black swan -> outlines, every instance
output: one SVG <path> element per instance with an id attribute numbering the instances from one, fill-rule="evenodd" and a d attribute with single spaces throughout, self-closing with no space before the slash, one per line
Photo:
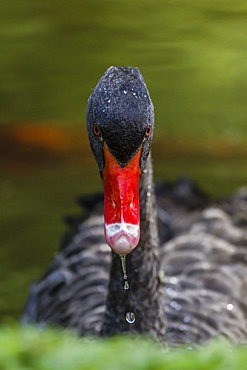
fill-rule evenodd
<path id="1" fill-rule="evenodd" d="M 105 190 L 104 207 L 102 194 L 81 198 L 80 202 L 87 211 L 80 217 L 69 219 L 70 229 L 63 239 L 60 249 L 44 276 L 32 286 L 22 319 L 23 323 L 55 324 L 76 329 L 80 335 L 107 335 L 124 332 L 137 333 L 148 333 L 159 340 L 174 344 L 178 343 L 200 343 L 221 334 L 234 342 L 245 342 L 247 337 L 247 192 L 244 188 L 227 200 L 212 203 L 185 178 L 173 186 L 162 184 L 153 189 L 152 164 L 150 149 L 154 125 L 153 106 L 144 81 L 137 68 L 123 67 L 110 67 L 102 77 L 89 98 L 87 112 L 87 126 L 90 144 L 99 167 Z M 119 255 L 127 255 L 127 280 L 125 284 Z M 106 242 L 112 247 L 112 253 Z"/>

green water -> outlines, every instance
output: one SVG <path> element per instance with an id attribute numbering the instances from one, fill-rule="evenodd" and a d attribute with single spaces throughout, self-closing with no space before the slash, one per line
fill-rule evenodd
<path id="1" fill-rule="evenodd" d="M 247 164 L 246 142 L 247 92 L 246 68 L 247 38 L 247 2 L 238 0 L 141 0 L 89 0 L 63 0 L 23 1 L 2 0 L 0 4 L 0 125 L 9 127 L 28 122 L 35 127 L 41 121 L 53 127 L 76 129 L 84 125 L 87 98 L 105 69 L 112 65 L 123 65 L 138 66 L 145 78 L 155 106 L 156 116 L 156 139 L 154 144 L 155 172 L 156 180 L 173 179 L 182 174 L 186 174 L 198 181 L 205 191 L 218 196 L 230 194 L 236 187 L 246 184 Z M 27 169 L 13 141 L 12 158 L 0 149 L 0 226 L 1 246 L 0 293 L 1 299 L 0 316 L 18 318 L 25 299 L 30 281 L 40 275 L 56 250 L 61 236 L 65 228 L 61 220 L 63 215 L 80 212 L 74 201 L 76 195 L 102 189 L 96 166 L 89 153 L 78 154 L 78 158 L 68 152 L 59 161 L 51 155 L 45 157 L 40 150 L 38 158 L 30 153 Z M 212 144 L 213 154 L 201 144 L 205 141 Z M 177 143 L 187 148 L 191 145 L 191 150 L 177 150 Z M 222 152 L 222 141 L 227 147 L 227 154 Z M 165 147 L 170 140 L 169 150 Z"/>
<path id="2" fill-rule="evenodd" d="M 0 77 L 1 81 L 0 93 L 2 105 L 0 116 L 0 122 L 11 122 L 25 120 L 73 120 L 81 122 L 85 109 L 88 95 L 106 68 L 112 65 L 123 65 L 138 66 L 145 77 L 156 107 L 156 119 L 160 130 L 165 129 L 170 136 L 178 131 L 186 134 L 219 133 L 223 135 L 240 137 L 246 130 L 246 116 L 247 84 L 246 76 L 247 32 L 247 3 L 243 0 L 146 0 L 139 1 L 127 0 L 62 0 L 24 1 L 2 0 L 0 5 L 1 35 L 0 45 L 1 61 Z"/>

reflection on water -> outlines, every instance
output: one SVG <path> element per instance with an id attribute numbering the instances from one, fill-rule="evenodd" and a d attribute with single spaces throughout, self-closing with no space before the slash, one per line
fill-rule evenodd
<path id="1" fill-rule="evenodd" d="M 54 1 L 31 2 L 24 0 L 13 5 L 12 1 L 2 0 L 0 7 L 0 53 L 1 57 L 0 80 L 0 124 L 5 125 L 0 132 L 0 201 L 1 205 L 0 220 L 1 249 L 0 294 L 4 299 L 0 307 L 0 315 L 18 317 L 26 295 L 29 281 L 39 276 L 57 248 L 59 239 L 65 229 L 61 219 L 62 215 L 80 212 L 74 201 L 77 194 L 101 190 L 98 170 L 89 150 L 85 132 L 81 128 L 84 124 L 85 110 L 88 96 L 105 69 L 112 65 L 138 66 L 143 74 L 150 90 L 156 112 L 156 135 L 154 144 L 155 172 L 157 179 L 173 179 L 181 174 L 186 174 L 198 181 L 205 190 L 217 195 L 225 195 L 246 182 L 247 165 L 246 158 L 246 97 L 246 58 L 247 6 L 242 2 L 210 0 L 204 2 L 196 0 L 181 0 L 103 1 L 97 0 L 85 1 L 75 0 L 58 3 Z"/>
<path id="2" fill-rule="evenodd" d="M 86 1 L 75 0 L 65 1 L 59 7 L 56 1 L 45 0 L 38 3 L 24 0 L 13 5 L 9 0 L 2 0 L 0 16 L 1 26 L 0 34 L 1 38 L 0 47 L 1 62 L 0 77 L 0 94 L 1 100 L 0 122 L 21 120 L 74 119 L 81 122 L 85 109 L 88 96 L 102 74 L 110 65 L 123 65 L 138 66 L 145 77 L 155 104 L 158 130 L 165 129 L 170 136 L 179 132 L 186 133 L 207 134 L 220 133 L 234 140 L 241 140 L 242 134 L 246 132 L 246 56 L 247 10 L 245 2 L 239 2 L 212 0 L 205 1 L 191 0 L 186 1 L 182 0 L 102 1 L 98 0 Z"/>

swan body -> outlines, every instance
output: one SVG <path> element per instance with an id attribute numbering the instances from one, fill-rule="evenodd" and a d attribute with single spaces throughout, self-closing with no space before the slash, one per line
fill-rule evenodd
<path id="1" fill-rule="evenodd" d="M 153 189 L 152 166 L 150 149 L 153 125 L 153 107 L 144 82 L 138 70 L 125 67 L 110 67 L 103 76 L 89 100 L 87 116 L 90 143 L 104 181 L 105 155 L 102 144 L 108 147 L 120 170 L 126 166 L 141 148 L 139 189 L 140 207 L 140 221 L 135 221 L 140 227 L 139 244 L 132 243 L 132 236 L 122 234 L 114 239 L 111 252 L 106 240 L 111 243 L 105 225 L 108 208 L 101 195 L 89 198 L 81 198 L 80 202 L 86 210 L 83 216 L 68 220 L 70 228 L 63 239 L 59 250 L 44 276 L 32 285 L 22 319 L 23 323 L 53 324 L 76 329 L 80 335 L 109 335 L 122 332 L 149 333 L 159 340 L 174 344 L 185 343 L 200 343 L 222 334 L 234 342 L 245 342 L 247 337 L 247 216 L 247 190 L 243 189 L 227 200 L 211 202 L 187 180 L 183 179 L 173 186 L 162 184 Z M 120 257 L 116 254 L 121 246 L 127 253 L 127 272 L 130 289 L 124 291 Z M 126 312 L 133 312 L 137 318 L 132 325 L 126 321 Z M 129 132 L 134 138 L 135 130 L 137 139 L 129 145 Z M 124 127 L 113 127 L 120 122 L 124 122 Z M 109 133 L 118 135 L 117 141 Z M 138 130 L 128 125 L 137 124 Z"/>

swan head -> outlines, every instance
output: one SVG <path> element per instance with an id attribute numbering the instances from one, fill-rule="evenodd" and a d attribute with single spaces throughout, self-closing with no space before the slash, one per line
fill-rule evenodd
<path id="1" fill-rule="evenodd" d="M 123 255 L 130 253 L 138 245 L 140 234 L 139 186 L 140 177 L 145 169 L 145 165 L 150 149 L 153 134 L 154 122 L 154 108 L 144 80 L 137 68 L 123 67 L 110 67 L 104 74 L 93 91 L 88 101 L 87 114 L 87 128 L 91 148 L 97 162 L 100 174 L 104 183 L 104 202 L 105 236 L 107 242 L 116 254 Z"/>

